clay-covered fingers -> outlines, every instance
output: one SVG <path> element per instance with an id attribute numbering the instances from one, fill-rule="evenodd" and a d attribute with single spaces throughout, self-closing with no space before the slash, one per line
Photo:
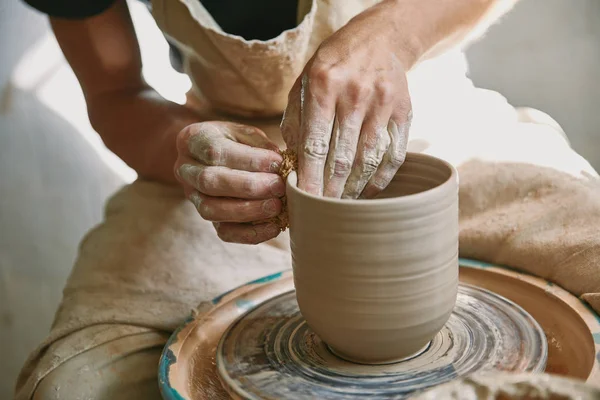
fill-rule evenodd
<path id="1" fill-rule="evenodd" d="M 383 121 L 385 117 L 370 116 L 365 119 L 362 126 L 355 157 L 351 172 L 347 180 L 342 194 L 342 198 L 349 199 L 354 199 L 358 198 L 371 178 L 376 172 L 384 157 L 390 144 L 390 139 Z"/>
<path id="2" fill-rule="evenodd" d="M 386 186 L 404 158 L 405 137 L 388 121 L 392 120 L 401 125 L 404 120 L 392 118 L 404 111 L 403 103 L 410 103 L 403 69 L 393 57 L 383 66 L 365 65 L 345 65 L 342 61 L 331 63 L 331 49 L 318 51 L 303 73 L 299 98 L 297 92 L 290 93 L 290 99 L 300 104 L 298 152 L 298 187 L 312 194 L 330 197 L 358 198 L 366 188 L 369 195 Z M 297 106 L 289 105 L 290 118 L 281 125 L 285 135 L 293 138 L 291 131 L 297 124 Z M 390 146 L 394 149 L 387 156 Z M 360 72 L 369 72 L 365 76 Z M 365 60 L 355 61 L 360 64 Z"/>
<path id="3" fill-rule="evenodd" d="M 372 198 L 376 196 L 388 186 L 405 160 L 408 140 L 408 135 L 412 117 L 412 112 L 409 108 L 408 111 L 401 116 L 397 114 L 390 119 L 387 128 L 390 140 L 390 144 L 385 153 L 380 164 L 365 186 L 360 195 L 361 198 Z"/>
<path id="4" fill-rule="evenodd" d="M 178 149 L 180 154 L 186 155 L 204 165 L 211 166 L 220 166 L 232 169 L 254 172 L 277 172 L 282 161 L 282 157 L 278 152 L 277 146 L 267 138 L 265 134 L 257 128 L 228 122 L 206 122 L 192 125 L 183 131 L 178 140 Z"/>
<path id="5" fill-rule="evenodd" d="M 247 224 L 223 222 L 221 223 L 214 223 L 215 228 L 220 239 L 226 242 L 232 243 L 251 244 L 258 244 L 274 238 L 280 233 L 280 229 L 278 225 L 274 223 L 252 224 Z"/>
<path id="6" fill-rule="evenodd" d="M 202 218 L 208 221 L 217 222 L 236 222 L 241 223 L 264 220 L 277 216 L 281 212 L 282 204 L 280 199 L 276 198 L 272 198 L 264 200 L 247 200 L 231 198 L 221 198 L 208 196 L 194 190 L 188 197 L 195 207 Z"/>
<path id="7" fill-rule="evenodd" d="M 194 205 L 203 219 L 215 223 L 222 231 L 221 236 L 229 241 L 241 243 L 258 243 L 276 236 L 281 231 L 273 224 L 253 226 L 254 221 L 262 221 L 275 217 L 281 213 L 282 205 L 280 198 L 285 195 L 285 184 L 278 172 L 283 160 L 276 145 L 270 141 L 264 133 L 256 128 L 233 123 L 213 121 L 191 125 L 180 132 L 177 139 L 178 158 L 174 167 L 176 176 L 183 186 L 185 194 Z"/>
<path id="8" fill-rule="evenodd" d="M 188 159 L 187 162 L 182 163 L 176 172 L 182 181 L 202 194 L 215 197 L 229 197 L 245 199 L 265 199 L 281 197 L 285 194 L 285 184 L 281 176 L 274 173 L 260 172 L 251 172 L 233 169 L 227 167 L 215 166 L 207 166 Z"/>
<path id="9" fill-rule="evenodd" d="M 351 173 L 355 158 L 361 129 L 362 119 L 362 112 L 355 110 L 349 113 L 347 108 L 342 107 L 338 107 L 331 140 L 329 152 L 324 172 L 324 187 L 323 194 L 327 197 L 340 198 L 343 194 L 346 183 Z"/>
<path id="10" fill-rule="evenodd" d="M 317 195 L 323 195 L 324 170 L 329 151 L 329 147 L 335 116 L 336 94 L 333 90 L 336 86 L 332 74 L 326 69 L 322 70 L 312 68 L 303 76 L 302 83 L 300 130 L 300 138 L 297 150 L 298 164 L 298 187 L 306 192 Z"/>

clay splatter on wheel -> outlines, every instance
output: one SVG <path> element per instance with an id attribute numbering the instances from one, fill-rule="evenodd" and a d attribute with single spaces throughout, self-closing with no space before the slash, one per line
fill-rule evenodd
<path id="1" fill-rule="evenodd" d="M 293 290 L 262 304 L 231 325 L 223 337 L 217 350 L 217 366 L 222 382 L 232 396 L 247 399 L 293 398 L 298 399 L 399 399 L 405 395 L 437 385 L 476 371 L 492 369 L 515 372 L 540 372 L 544 370 L 547 356 L 546 338 L 540 326 L 519 306 L 493 293 L 467 285 L 461 285 L 455 309 L 447 324 L 419 354 L 401 362 L 384 365 L 362 365 L 345 361 L 334 355 L 310 328 L 300 314 Z"/>
<path id="2" fill-rule="evenodd" d="M 293 276 L 290 270 L 265 277 L 237 288 L 201 305 L 188 320 L 172 335 L 163 352 L 159 368 L 159 384 L 164 400 L 225 400 L 233 398 L 265 399 L 259 394 L 241 395 L 235 390 L 264 390 L 251 380 L 261 376 L 259 369 L 267 366 L 272 369 L 262 373 L 262 381 L 268 381 L 269 375 L 283 374 L 275 389 L 289 391 L 287 384 L 301 382 L 310 386 L 318 379 L 323 380 L 323 399 L 356 398 L 406 398 L 409 391 L 390 394 L 400 386 L 410 386 L 413 395 L 428 386 L 432 388 L 446 379 L 463 378 L 477 371 L 494 374 L 530 371 L 541 379 L 549 374 L 578 379 L 588 385 L 596 385 L 600 378 L 600 317 L 578 299 L 563 289 L 544 280 L 513 270 L 462 259 L 460 271 L 461 288 L 456 309 L 446 326 L 420 355 L 397 364 L 364 366 L 346 362 L 333 355 L 308 327 L 295 309 Z M 217 349 L 242 343 L 243 336 L 255 344 L 244 351 L 225 352 L 217 364 Z M 548 337 L 545 375 L 537 373 L 543 370 L 543 345 Z M 355 394 L 374 389 L 379 391 L 377 395 L 361 397 Z M 251 362 L 245 366 L 234 357 L 251 356 Z M 425 371 L 425 375 L 406 373 L 414 368 Z M 301 398 L 302 393 L 295 392 L 291 398 Z M 354 390 L 355 395 L 336 394 Z M 489 318 L 499 318 L 501 322 L 491 322 Z M 246 379 L 257 370 L 259 374 Z M 333 389 L 326 385 L 336 383 Z"/>

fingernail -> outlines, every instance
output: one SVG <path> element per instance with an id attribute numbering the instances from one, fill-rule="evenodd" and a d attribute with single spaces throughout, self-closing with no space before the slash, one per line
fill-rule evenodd
<path id="1" fill-rule="evenodd" d="M 270 199 L 263 202 L 262 207 L 263 211 L 267 217 L 271 217 L 276 215 L 277 211 L 277 206 L 274 200 Z"/>
<path id="2" fill-rule="evenodd" d="M 270 172 L 275 173 L 279 173 L 280 167 L 281 169 L 281 164 L 278 162 L 272 162 L 270 168 Z"/>
<path id="3" fill-rule="evenodd" d="M 277 197 L 281 197 L 285 195 L 285 185 L 283 181 L 284 180 L 279 177 L 278 178 L 273 180 L 270 184 L 270 190 L 273 195 Z"/>

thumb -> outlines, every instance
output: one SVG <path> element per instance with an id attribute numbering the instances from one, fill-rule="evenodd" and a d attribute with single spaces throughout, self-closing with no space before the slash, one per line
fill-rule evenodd
<path id="1" fill-rule="evenodd" d="M 273 151 L 278 153 L 280 149 L 274 142 L 270 140 L 262 130 L 256 127 L 252 126 L 234 123 L 230 123 L 230 127 L 228 137 L 232 140 L 249 146 Z"/>

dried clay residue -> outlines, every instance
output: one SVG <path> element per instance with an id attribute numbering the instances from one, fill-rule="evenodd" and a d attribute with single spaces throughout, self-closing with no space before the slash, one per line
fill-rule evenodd
<path id="1" fill-rule="evenodd" d="M 285 182 L 289 174 L 297 169 L 297 158 L 296 154 L 293 150 L 287 149 L 279 152 L 283 158 L 278 174 L 282 177 Z M 287 209 L 287 200 L 286 196 L 281 197 L 282 206 L 282 210 L 280 214 L 274 217 L 264 220 L 254 222 L 254 224 L 271 223 L 275 223 L 283 233 L 289 226 L 289 221 Z"/>

